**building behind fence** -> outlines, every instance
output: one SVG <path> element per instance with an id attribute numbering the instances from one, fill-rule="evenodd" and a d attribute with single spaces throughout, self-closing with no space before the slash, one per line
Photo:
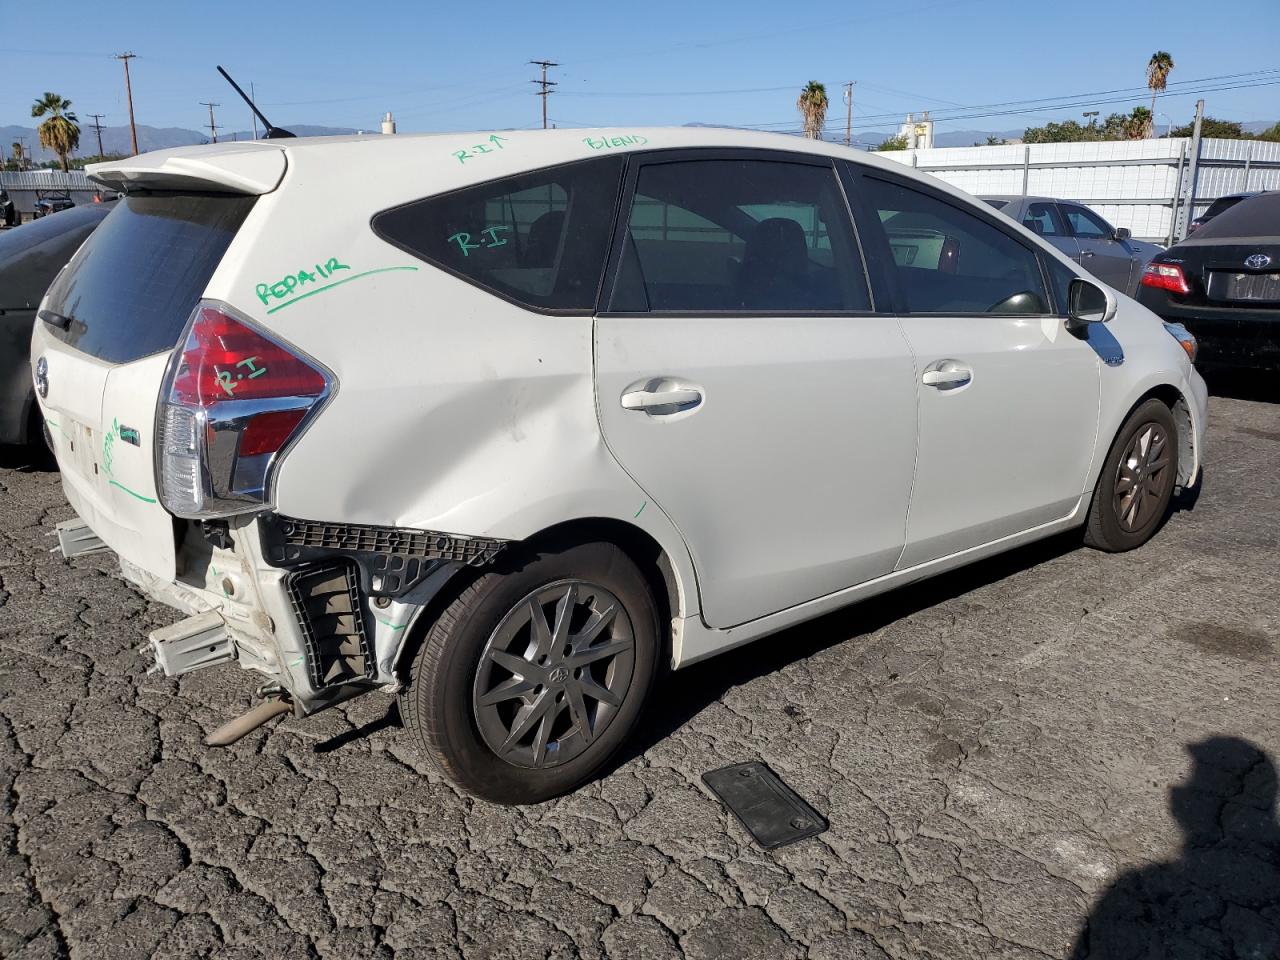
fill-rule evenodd
<path id="1" fill-rule="evenodd" d="M 1117 227 L 1128 227 L 1135 237 L 1167 244 L 1186 236 L 1186 225 L 1218 196 L 1248 190 L 1280 189 L 1280 143 L 1254 140 L 1202 139 L 1196 152 L 1192 138 L 940 148 L 885 152 L 879 155 L 901 161 L 975 195 L 1003 194 L 1044 196 L 1083 202 Z"/>

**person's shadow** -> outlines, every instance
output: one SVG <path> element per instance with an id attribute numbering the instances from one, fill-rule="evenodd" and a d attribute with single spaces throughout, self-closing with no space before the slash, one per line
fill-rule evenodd
<path id="1" fill-rule="evenodd" d="M 1245 958 L 1263 960 L 1280 959 L 1280 823 L 1276 820 L 1277 769 L 1270 757 L 1248 741 L 1233 737 L 1213 737 L 1188 747 L 1194 763 L 1188 783 L 1170 788 L 1170 809 L 1185 835 L 1181 858 L 1121 874 L 1092 911 L 1071 955 L 1074 960 L 1140 960 L 1206 960 L 1210 958 Z"/>

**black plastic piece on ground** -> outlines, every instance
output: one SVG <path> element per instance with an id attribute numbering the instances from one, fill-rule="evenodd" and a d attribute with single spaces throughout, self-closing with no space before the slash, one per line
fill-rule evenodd
<path id="1" fill-rule="evenodd" d="M 703 781 L 745 827 L 763 849 L 773 849 L 820 834 L 828 829 L 829 822 L 784 782 L 765 763 L 753 761 L 720 768 L 703 774 Z"/>

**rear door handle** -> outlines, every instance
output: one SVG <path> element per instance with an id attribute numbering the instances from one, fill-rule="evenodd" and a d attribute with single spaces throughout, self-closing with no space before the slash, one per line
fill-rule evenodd
<path id="1" fill-rule="evenodd" d="M 936 361 L 928 366 L 923 373 L 921 380 L 923 384 L 942 390 L 954 389 L 970 383 L 972 379 L 972 371 L 959 361 L 949 359 Z"/>
<path id="2" fill-rule="evenodd" d="M 653 416 L 663 416 L 690 410 L 701 404 L 704 395 L 699 387 L 669 378 L 655 378 L 633 384 L 626 388 L 620 399 L 621 406 L 625 409 L 645 412 Z"/>

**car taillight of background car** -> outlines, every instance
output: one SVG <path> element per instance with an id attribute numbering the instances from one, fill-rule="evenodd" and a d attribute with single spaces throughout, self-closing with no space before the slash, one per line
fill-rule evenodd
<path id="1" fill-rule="evenodd" d="M 175 354 L 166 377 L 157 424 L 158 487 L 163 505 L 174 515 L 194 519 L 226 516 L 259 510 L 269 505 L 271 478 L 278 456 L 300 432 L 306 420 L 320 408 L 332 392 L 336 380 L 322 365 L 254 325 L 224 304 L 203 300 L 193 313 L 183 344 Z"/>

